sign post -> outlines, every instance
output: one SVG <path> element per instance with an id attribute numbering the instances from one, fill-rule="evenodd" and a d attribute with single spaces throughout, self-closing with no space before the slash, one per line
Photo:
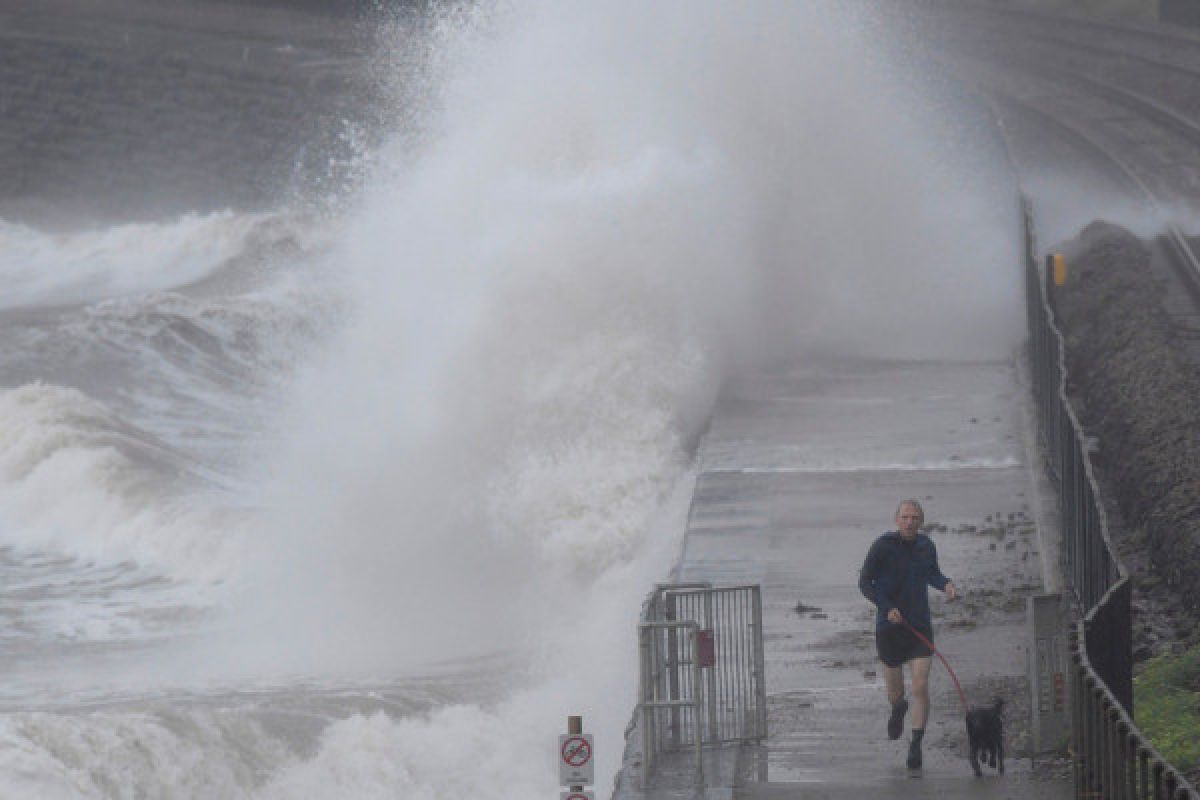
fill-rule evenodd
<path id="1" fill-rule="evenodd" d="M 1062 629 L 1063 610 L 1061 596 L 1056 594 L 1040 594 L 1027 597 L 1027 621 L 1031 646 L 1029 652 L 1029 683 L 1031 694 L 1032 726 L 1032 749 L 1035 754 L 1062 749 L 1069 736 L 1071 711 L 1066 690 L 1066 678 L 1068 667 L 1065 638 Z"/>
<path id="2" fill-rule="evenodd" d="M 559 737 L 559 756 L 560 784 L 570 789 L 560 793 L 560 800 L 594 800 L 593 792 L 583 787 L 594 782 L 594 745 L 592 735 L 582 733 L 582 716 L 568 716 L 568 733 Z"/>

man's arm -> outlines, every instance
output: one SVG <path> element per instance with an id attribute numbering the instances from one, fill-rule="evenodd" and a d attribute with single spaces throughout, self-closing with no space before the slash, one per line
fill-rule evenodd
<path id="1" fill-rule="evenodd" d="M 882 557 L 880 540 L 878 540 L 871 545 L 861 570 L 858 585 L 863 596 L 886 614 L 892 609 L 892 605 L 888 600 L 885 592 L 881 591 L 879 582 Z"/>
<path id="2" fill-rule="evenodd" d="M 930 586 L 946 593 L 948 600 L 953 601 L 958 597 L 957 589 L 951 580 L 941 572 L 937 556 L 936 546 L 930 538 L 929 543 L 932 555 L 932 567 L 928 581 Z"/>

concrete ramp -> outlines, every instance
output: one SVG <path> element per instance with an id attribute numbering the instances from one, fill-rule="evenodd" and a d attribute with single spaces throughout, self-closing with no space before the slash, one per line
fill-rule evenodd
<path id="1" fill-rule="evenodd" d="M 1021 777 L 1009 779 L 976 779 L 972 777 L 926 776 L 915 777 L 899 776 L 870 783 L 822 784 L 813 785 L 797 784 L 763 784 L 736 791 L 731 795 L 737 800 L 850 800 L 869 797 L 873 800 L 910 800 L 923 797 L 936 798 L 971 798 L 981 800 L 1055 800 L 1070 796 L 1070 792 L 1048 782 L 1034 782 Z"/>
<path id="2" fill-rule="evenodd" d="M 1042 560 L 1055 564 L 1057 556 L 1039 543 L 1037 473 L 1029 467 L 1026 390 L 1013 363 L 843 362 L 808 366 L 747 379 L 728 391 L 701 446 L 699 475 L 678 580 L 762 584 L 770 736 L 762 747 L 741 750 L 730 789 L 736 798 L 959 797 L 1065 798 L 1071 794 L 1068 773 L 1061 762 L 1034 768 L 1027 756 L 1029 701 L 1026 678 L 1025 597 L 1042 589 Z M 975 779 L 966 758 L 965 723 L 952 683 L 936 661 L 932 681 L 933 708 L 925 739 L 925 769 L 913 775 L 904 766 L 908 737 L 890 742 L 885 735 L 886 703 L 873 645 L 873 610 L 856 589 L 858 571 L 870 543 L 890 526 L 897 502 L 910 496 L 923 502 L 943 569 L 966 595 L 950 605 L 935 591 L 931 597 L 938 643 L 958 673 L 973 706 L 1002 695 L 1008 704 L 1008 774 Z M 675 796 L 683 788 L 660 784 L 653 796 Z"/>

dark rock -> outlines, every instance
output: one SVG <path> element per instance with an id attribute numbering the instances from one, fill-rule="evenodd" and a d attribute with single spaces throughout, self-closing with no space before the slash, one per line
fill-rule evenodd
<path id="1" fill-rule="evenodd" d="M 1187 624 L 1163 625 L 1165 636 L 1190 634 L 1199 616 L 1195 610 L 1200 602 L 1200 435 L 1200 369 L 1174 331 L 1164 309 L 1164 289 L 1154 273 L 1148 246 L 1129 232 L 1108 223 L 1094 223 L 1081 232 L 1067 287 L 1056 294 L 1059 315 L 1067 337 L 1067 363 L 1072 391 L 1079 400 L 1077 410 L 1089 438 L 1105 445 L 1091 456 L 1105 497 L 1124 520 L 1124 530 L 1112 531 L 1123 559 L 1132 565 L 1136 590 L 1155 596 L 1140 613 L 1159 615 L 1178 604 L 1186 608 Z M 1139 651 L 1159 649 L 1157 641 L 1138 641 Z"/>

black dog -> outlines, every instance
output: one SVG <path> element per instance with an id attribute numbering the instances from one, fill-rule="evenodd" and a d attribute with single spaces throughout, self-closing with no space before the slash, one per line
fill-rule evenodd
<path id="1" fill-rule="evenodd" d="M 969 759 L 976 776 L 981 776 L 980 759 L 989 766 L 997 769 L 1000 774 L 1004 773 L 1003 722 L 1002 715 L 1004 701 L 998 697 L 992 707 L 976 708 L 967 712 L 966 720 L 970 752 Z"/>

